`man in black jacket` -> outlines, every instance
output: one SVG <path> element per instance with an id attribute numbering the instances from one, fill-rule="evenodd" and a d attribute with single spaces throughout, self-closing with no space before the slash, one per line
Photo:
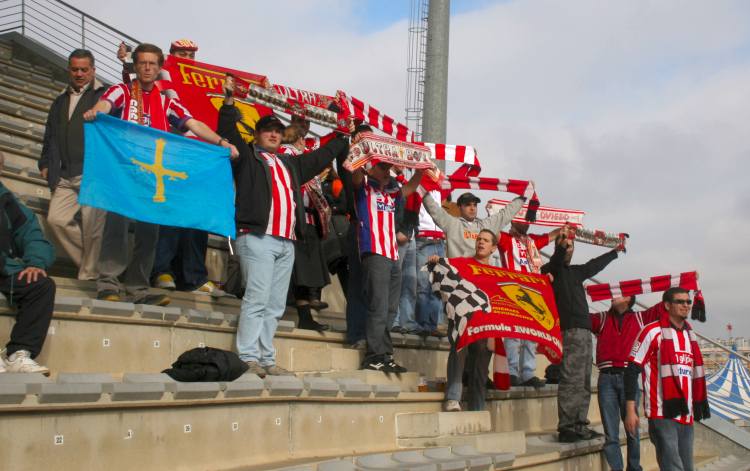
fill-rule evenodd
<path id="1" fill-rule="evenodd" d="M 64 92 L 55 99 L 48 114 L 41 157 L 38 163 L 42 176 L 47 179 L 52 194 L 47 219 L 52 231 L 64 250 L 79 268 L 78 278 L 84 280 L 95 280 L 98 274 L 96 266 L 99 255 L 106 213 L 100 209 L 79 205 L 78 200 L 82 178 L 84 151 L 83 113 L 93 107 L 106 89 L 95 77 L 94 57 L 90 51 L 77 48 L 68 57 L 68 68 L 70 83 Z"/>
<path id="2" fill-rule="evenodd" d="M 555 251 L 549 262 L 542 267 L 542 272 L 552 275 L 553 280 L 552 284 L 560 320 L 563 344 L 563 355 L 558 392 L 558 437 L 561 442 L 571 442 L 590 439 L 601 435 L 589 428 L 588 413 L 591 394 L 591 376 L 593 359 L 590 316 L 583 282 L 597 274 L 616 258 L 619 249 L 613 250 L 593 259 L 582 265 L 570 265 L 574 248 L 573 240 L 567 237 L 567 231 L 563 230 L 557 238 Z"/>
<path id="3" fill-rule="evenodd" d="M 234 80 L 228 76 L 225 83 L 227 97 L 219 113 L 218 133 L 238 148 L 240 156 L 232 162 L 236 191 L 236 215 L 237 235 L 236 246 L 246 287 L 242 302 L 236 342 L 238 354 L 249 366 L 249 372 L 263 377 L 267 375 L 290 375 L 291 373 L 276 365 L 273 339 L 278 322 L 285 309 L 288 288 L 294 261 L 294 240 L 303 238 L 305 221 L 300 186 L 317 175 L 336 158 L 345 158 L 349 148 L 347 138 L 338 135 L 321 149 L 296 157 L 276 153 L 281 141 L 281 133 L 285 127 L 274 115 L 262 117 L 256 124 L 254 134 L 255 142 L 246 145 L 236 127 L 241 116 L 232 99 Z"/>

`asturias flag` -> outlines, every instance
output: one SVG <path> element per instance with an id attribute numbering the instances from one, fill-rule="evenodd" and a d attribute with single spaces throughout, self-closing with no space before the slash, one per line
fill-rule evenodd
<path id="1" fill-rule="evenodd" d="M 85 141 L 84 172 L 79 200 L 81 204 L 95 207 L 114 212 L 136 220 L 164 225 L 194 228 L 230 237 L 235 237 L 234 211 L 234 189 L 228 149 L 139 125 L 98 113 L 97 119 L 84 125 Z"/>

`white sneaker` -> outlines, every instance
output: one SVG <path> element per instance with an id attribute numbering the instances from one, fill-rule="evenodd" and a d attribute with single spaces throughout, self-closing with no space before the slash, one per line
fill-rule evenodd
<path id="1" fill-rule="evenodd" d="M 9 356 L 5 361 L 5 367 L 7 372 L 16 373 L 41 373 L 46 376 L 49 376 L 50 370 L 45 366 L 40 365 L 32 359 L 29 352 L 25 350 L 19 350 Z"/>
<path id="2" fill-rule="evenodd" d="M 460 402 L 456 400 L 446 400 L 444 406 L 444 410 L 447 412 L 459 412 L 462 410 L 461 407 Z"/>
<path id="3" fill-rule="evenodd" d="M 208 281 L 193 291 L 194 294 L 207 294 L 213 297 L 222 297 L 226 295 L 226 292 L 219 288 L 211 281 Z"/>

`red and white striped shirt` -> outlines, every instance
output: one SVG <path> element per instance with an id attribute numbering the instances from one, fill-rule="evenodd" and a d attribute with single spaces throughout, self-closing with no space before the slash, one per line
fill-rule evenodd
<path id="1" fill-rule="evenodd" d="M 498 243 L 499 254 L 501 259 L 502 267 L 506 269 L 526 273 L 531 272 L 529 259 L 527 254 L 528 250 L 525 243 L 520 239 L 512 236 L 508 233 L 501 231 Z M 548 234 L 539 235 L 535 234 L 531 234 L 526 237 L 531 238 L 538 250 L 549 244 L 550 239 Z"/>
<path id="2" fill-rule="evenodd" d="M 659 352 L 662 342 L 673 342 L 675 357 L 682 367 L 677 369 L 680 373 L 679 382 L 688 406 L 689 414 L 680 416 L 673 419 L 678 422 L 689 425 L 693 423 L 693 393 L 692 388 L 693 354 L 688 329 L 678 330 L 670 326 L 671 339 L 664 339 L 659 321 L 646 324 L 633 345 L 628 361 L 634 363 L 643 369 L 644 405 L 645 416 L 650 419 L 664 419 L 663 406 L 662 377 L 664 373 L 672 374 L 672 369 L 669 365 L 661 366 Z M 663 373 L 662 368 L 668 370 Z"/>
<path id="3" fill-rule="evenodd" d="M 143 114 L 145 125 L 154 128 L 164 130 L 168 130 L 170 125 L 181 131 L 186 131 L 184 126 L 187 121 L 192 118 L 191 114 L 181 103 L 178 96 L 169 97 L 159 91 L 158 87 L 154 87 L 150 92 L 143 91 Z M 137 107 L 131 95 L 131 88 L 126 84 L 121 83 L 110 87 L 102 96 L 101 100 L 109 101 L 112 105 L 112 114 L 116 113 L 120 115 L 121 119 L 138 123 L 138 118 L 134 111 Z M 151 122 L 151 118 L 150 101 L 149 97 L 150 93 L 159 93 L 164 113 L 164 122 L 161 123 Z"/>
<path id="4" fill-rule="evenodd" d="M 272 194 L 268 225 L 265 232 L 266 234 L 293 240 L 295 239 L 295 211 L 296 205 L 292 188 L 292 184 L 291 175 L 283 163 L 275 154 L 266 152 L 260 152 L 259 154 L 264 160 L 270 170 L 272 186 Z"/>
<path id="5" fill-rule="evenodd" d="M 395 220 L 396 202 L 400 195 L 400 189 L 393 179 L 387 187 L 382 189 L 375 179 L 365 177 L 365 182 L 355 191 L 356 208 L 359 224 L 358 240 L 360 254 L 371 253 L 378 254 L 393 260 L 398 260 L 398 251 L 395 227 Z"/>

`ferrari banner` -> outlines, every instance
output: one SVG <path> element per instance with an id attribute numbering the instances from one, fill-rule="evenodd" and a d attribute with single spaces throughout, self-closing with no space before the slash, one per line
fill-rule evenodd
<path id="1" fill-rule="evenodd" d="M 224 93 L 223 88 L 224 78 L 229 74 L 235 77 L 237 93 L 247 93 L 247 87 L 254 84 L 265 87 L 269 85 L 268 79 L 264 76 L 240 71 L 187 59 L 177 57 L 170 55 L 166 59 L 162 69 L 163 78 L 158 85 L 162 90 L 173 89 L 179 96 L 181 101 L 191 112 L 194 117 L 215 130 L 218 122 L 218 111 L 222 105 Z M 235 104 L 242 114 L 242 119 L 237 128 L 246 140 L 253 139 L 249 131 L 254 128 L 255 122 L 262 116 L 270 114 L 271 110 L 263 106 L 237 102 Z"/>
<path id="2" fill-rule="evenodd" d="M 498 337 L 509 337 L 530 340 L 538 343 L 538 351 L 546 355 L 551 362 L 558 363 L 563 355 L 559 319 L 550 280 L 547 276 L 512 271 L 479 263 L 473 258 L 450 258 L 426 266 L 433 291 L 439 293 L 446 306 L 446 314 L 453 322 L 454 329 L 450 334 L 458 349 L 480 339 Z"/>

